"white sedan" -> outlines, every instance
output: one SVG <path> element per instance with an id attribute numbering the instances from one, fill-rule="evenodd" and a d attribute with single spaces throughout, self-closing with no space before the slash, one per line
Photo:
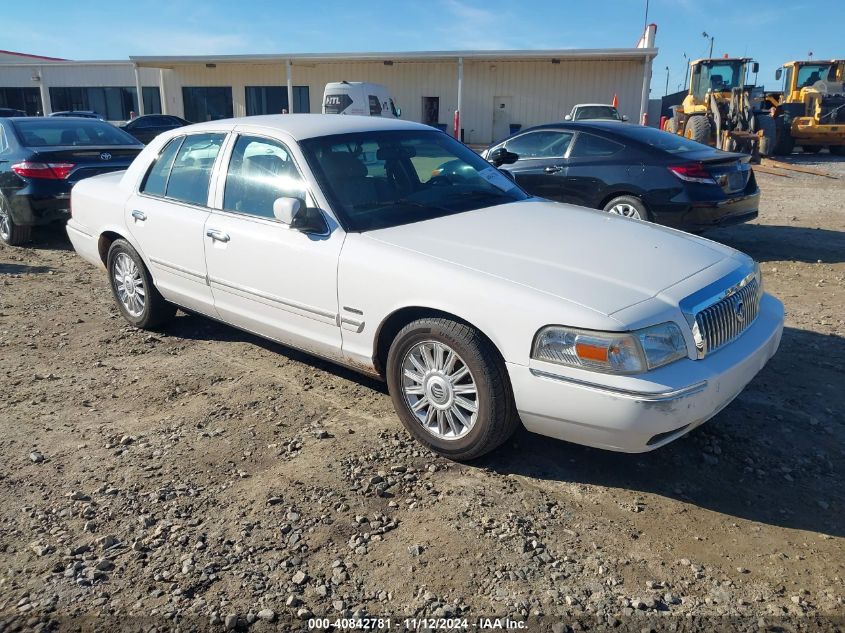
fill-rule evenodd
<path id="1" fill-rule="evenodd" d="M 639 452 L 662 446 L 708 420 L 734 399 L 777 350 L 783 326 L 783 304 L 763 291 L 759 267 L 746 255 L 702 238 L 628 218 L 532 198 L 467 147 L 429 126 L 380 118 L 282 115 L 209 122 L 166 132 L 150 143 L 126 172 L 90 178 L 74 187 L 68 233 L 79 256 L 105 269 L 118 307 L 128 322 L 142 328 L 156 327 L 181 307 L 386 380 L 399 418 L 419 442 L 453 459 L 472 459 L 501 445 L 520 424 L 539 434 L 612 450 Z"/>

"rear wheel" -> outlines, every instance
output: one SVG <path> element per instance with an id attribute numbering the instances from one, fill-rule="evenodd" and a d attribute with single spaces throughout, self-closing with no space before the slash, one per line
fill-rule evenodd
<path id="1" fill-rule="evenodd" d="M 619 196 L 609 201 L 604 207 L 604 211 L 609 213 L 640 220 L 650 221 L 651 217 L 649 212 L 644 203 L 638 197 L 627 195 Z"/>
<path id="2" fill-rule="evenodd" d="M 790 155 L 794 148 L 794 139 L 791 134 L 791 130 L 782 115 L 776 118 L 776 144 L 774 150 L 775 155 Z"/>
<path id="3" fill-rule="evenodd" d="M 766 114 L 760 114 L 755 116 L 755 129 L 762 132 L 760 140 L 759 150 L 761 155 L 766 156 L 772 155 L 774 152 L 777 134 L 777 129 L 775 121 L 772 117 Z"/>
<path id="4" fill-rule="evenodd" d="M 709 119 L 705 116 L 701 115 L 697 115 L 689 118 L 686 123 L 684 137 L 703 144 L 709 144 L 711 139 L 712 129 Z"/>
<path id="5" fill-rule="evenodd" d="M 13 246 L 24 244 L 32 240 L 32 226 L 22 226 L 14 222 L 8 202 L 4 196 L 0 195 L 0 241 Z"/>
<path id="6" fill-rule="evenodd" d="M 815 154 L 820 153 L 824 146 L 816 145 L 802 145 L 802 149 L 804 153 Z"/>
<path id="7" fill-rule="evenodd" d="M 845 156 L 845 146 L 829 146 L 829 150 L 831 154 L 839 156 Z"/>
<path id="8" fill-rule="evenodd" d="M 113 242 L 108 252 L 107 265 L 112 292 L 119 309 L 123 316 L 130 324 L 143 329 L 149 329 L 173 317 L 177 307 L 166 301 L 157 290 L 154 285 L 150 274 L 137 252 L 126 240 L 118 239 Z"/>
<path id="9" fill-rule="evenodd" d="M 470 460 L 492 451 L 508 439 L 519 424 L 509 380 L 504 363 L 491 343 L 477 330 L 471 326 L 444 318 L 425 318 L 413 322 L 403 328 L 392 342 L 387 361 L 387 380 L 394 407 L 403 424 L 416 440 L 435 452 L 455 460 Z"/>
<path id="10" fill-rule="evenodd" d="M 669 133 L 677 134 L 678 129 L 677 120 L 673 117 L 667 119 L 664 125 L 664 131 L 671 132 Z"/>

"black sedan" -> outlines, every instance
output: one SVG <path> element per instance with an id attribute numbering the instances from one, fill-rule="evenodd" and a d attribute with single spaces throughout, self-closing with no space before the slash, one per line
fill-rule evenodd
<path id="1" fill-rule="evenodd" d="M 508 171 L 527 192 L 540 197 L 602 210 L 696 232 L 710 228 L 748 221 L 757 217 L 760 193 L 747 155 L 724 152 L 654 128 L 608 121 L 592 121 L 551 124 L 527 129 L 489 148 L 482 155 L 496 166 Z"/>
<path id="2" fill-rule="evenodd" d="M 70 215 L 70 194 L 72 186 L 81 179 L 103 173 L 126 169 L 143 147 L 136 139 L 108 123 L 94 119 L 72 118 L 27 117 L 23 118 L 0 118 L 0 241 L 12 245 L 23 244 L 31 239 L 32 227 L 56 221 L 65 221 Z"/>
<path id="3" fill-rule="evenodd" d="M 146 145 L 154 138 L 163 132 L 187 125 L 187 121 L 178 117 L 170 115 L 161 115 L 155 114 L 141 116 L 126 122 L 119 127 Z"/>

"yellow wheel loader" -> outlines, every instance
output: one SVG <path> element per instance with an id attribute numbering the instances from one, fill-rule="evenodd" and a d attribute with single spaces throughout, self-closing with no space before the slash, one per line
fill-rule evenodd
<path id="1" fill-rule="evenodd" d="M 770 106 L 777 125 L 777 141 L 774 152 L 782 155 L 791 153 L 796 145 L 801 147 L 804 152 L 815 153 L 827 146 L 832 154 L 845 155 L 845 59 L 824 61 L 789 61 L 776 71 L 775 77 L 778 81 L 783 77 L 783 92 L 766 93 L 765 102 Z"/>
<path id="2" fill-rule="evenodd" d="M 776 134 L 774 120 L 761 110 L 762 99 L 752 98 L 747 89 L 745 82 L 748 71 L 757 73 L 759 64 L 748 58 L 729 58 L 697 59 L 690 63 L 690 90 L 681 105 L 674 108 L 673 116 L 666 120 L 663 129 L 702 143 L 712 145 L 725 150 L 767 155 L 773 150 Z"/>

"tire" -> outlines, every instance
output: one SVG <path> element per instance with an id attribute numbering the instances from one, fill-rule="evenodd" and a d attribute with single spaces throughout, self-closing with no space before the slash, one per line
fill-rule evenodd
<path id="1" fill-rule="evenodd" d="M 762 136 L 760 140 L 759 149 L 761 156 L 767 156 L 773 155 L 776 143 L 777 131 L 776 123 L 774 119 L 766 114 L 760 114 L 755 116 L 755 129 L 762 132 Z"/>
<path id="2" fill-rule="evenodd" d="M 0 195 L 0 241 L 11 246 L 18 246 L 30 242 L 32 238 L 32 226 L 22 226 L 14 222 L 8 202 L 4 196 Z"/>
<path id="3" fill-rule="evenodd" d="M 110 285 L 114 299 L 122 315 L 131 325 L 143 329 L 149 329 L 172 318 L 176 311 L 176 306 L 166 301 L 154 286 L 150 273 L 135 249 L 126 240 L 116 239 L 108 250 L 107 265 Z"/>
<path id="4" fill-rule="evenodd" d="M 703 144 L 708 144 L 711 142 L 712 128 L 710 121 L 705 115 L 696 115 L 691 117 L 686 121 L 684 137 Z"/>
<path id="5" fill-rule="evenodd" d="M 652 216 L 643 202 L 639 198 L 629 195 L 622 195 L 612 199 L 604 206 L 603 210 L 607 212 L 635 219 L 647 221 L 652 221 Z"/>
<path id="6" fill-rule="evenodd" d="M 516 410 L 509 378 L 503 361 L 490 341 L 473 327 L 444 318 L 425 318 L 410 323 L 399 332 L 391 344 L 387 361 L 387 382 L 396 412 L 405 427 L 417 441 L 436 453 L 457 461 L 471 460 L 492 451 L 506 441 L 520 424 Z"/>
<path id="7" fill-rule="evenodd" d="M 775 155 L 784 156 L 790 155 L 794 148 L 794 139 L 791 134 L 791 130 L 782 116 L 776 117 L 776 144 L 774 150 Z"/>
<path id="8" fill-rule="evenodd" d="M 664 125 L 664 131 L 674 134 L 677 134 L 678 129 L 677 120 L 673 117 L 667 119 Z"/>
<path id="9" fill-rule="evenodd" d="M 845 156 L 845 146 L 829 146 L 829 150 L 832 155 L 841 156 Z"/>
<path id="10" fill-rule="evenodd" d="M 805 153 L 814 154 L 818 154 L 823 148 L 823 146 L 817 145 L 802 145 L 802 151 Z"/>

